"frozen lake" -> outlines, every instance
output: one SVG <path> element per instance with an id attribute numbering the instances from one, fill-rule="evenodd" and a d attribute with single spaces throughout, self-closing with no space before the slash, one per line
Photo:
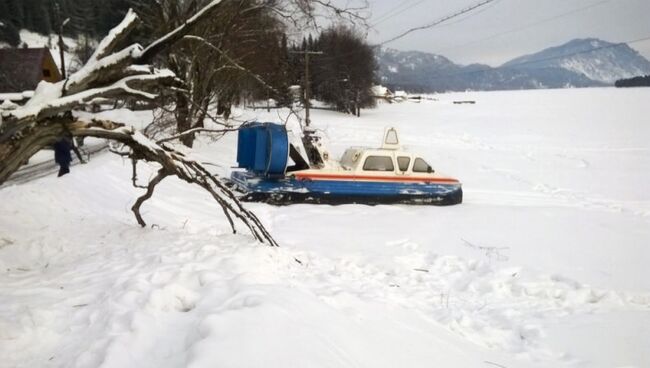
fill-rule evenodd
<path id="1" fill-rule="evenodd" d="M 140 230 L 129 209 L 141 191 L 130 187 L 131 163 L 107 152 L 62 178 L 48 177 L 0 190 L 0 366 L 139 367 L 629 367 L 650 367 L 650 89 L 606 88 L 440 94 L 419 103 L 382 104 L 358 118 L 323 110 L 313 110 L 314 125 L 326 135 L 334 158 L 351 145 L 378 146 L 385 127 L 398 127 L 405 148 L 422 154 L 435 169 L 463 181 L 464 204 L 449 207 L 296 205 L 281 207 L 249 203 L 282 246 L 275 250 L 255 243 L 241 225 L 241 235 L 232 235 L 220 209 L 205 192 L 174 179 L 166 179 L 143 209 L 143 217 L 155 227 Z M 203 137 L 197 144 L 196 153 L 225 173 L 234 165 L 236 135 L 215 142 Z M 286 118 L 286 111 L 236 111 L 237 118 L 275 121 Z M 149 115 L 118 111 L 106 115 L 139 125 Z M 140 178 L 144 181 L 153 168 L 143 168 Z M 452 103 L 471 99 L 475 104 Z"/>

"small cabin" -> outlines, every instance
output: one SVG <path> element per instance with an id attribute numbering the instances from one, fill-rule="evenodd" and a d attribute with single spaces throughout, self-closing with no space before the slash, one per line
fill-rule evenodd
<path id="1" fill-rule="evenodd" d="M 50 51 L 48 48 L 7 48 L 5 49 L 0 49 L 0 102 L 7 100 L 20 103 L 29 95 L 23 92 L 35 90 L 38 83 L 44 80 L 53 83 L 60 81 L 62 77 Z"/>

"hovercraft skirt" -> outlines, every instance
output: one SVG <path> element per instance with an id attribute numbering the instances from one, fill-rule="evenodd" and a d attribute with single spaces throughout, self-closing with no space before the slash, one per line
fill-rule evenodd
<path id="1" fill-rule="evenodd" d="M 243 194 L 240 200 L 250 202 L 261 202 L 276 205 L 285 205 L 297 203 L 330 204 L 334 205 L 354 203 L 370 205 L 387 204 L 431 205 L 450 205 L 462 203 L 462 189 L 459 183 L 411 183 L 384 181 L 327 180 L 300 180 L 290 177 L 286 177 L 277 179 L 261 177 L 247 172 L 235 172 L 232 176 L 233 183 Z"/>

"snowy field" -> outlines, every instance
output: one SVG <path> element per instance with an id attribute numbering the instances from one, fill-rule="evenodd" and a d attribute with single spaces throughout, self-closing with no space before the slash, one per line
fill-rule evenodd
<path id="1" fill-rule="evenodd" d="M 422 153 L 437 170 L 461 179 L 465 193 L 464 204 L 448 207 L 294 205 L 285 207 L 250 204 L 281 245 L 277 250 L 255 243 L 245 231 L 233 236 L 223 216 L 208 194 L 172 178 L 164 181 L 142 211 L 151 228 L 139 229 L 129 209 L 141 191 L 130 186 L 130 163 L 110 153 L 95 156 L 89 164 L 72 167 L 72 174 L 62 178 L 48 177 L 0 189 L 0 367 L 596 367 L 639 368 L 650 366 L 650 89 L 607 88 L 451 94 L 437 95 L 438 101 L 394 104 L 363 111 L 360 119 L 324 110 L 313 111 L 314 125 L 329 137 L 331 154 L 338 157 L 348 145 L 379 145 L 384 127 L 397 126 L 408 149 Z M 204 137 L 197 143 L 197 153 L 223 174 L 234 164 L 236 138 L 233 134 L 215 143 Z M 238 118 L 276 121 L 287 112 L 237 111 Z M 120 111 L 109 114 L 139 125 L 151 118 L 149 114 Z M 476 100 L 474 105 L 454 105 L 453 100 Z M 143 168 L 140 179 L 146 180 L 152 168 Z"/>

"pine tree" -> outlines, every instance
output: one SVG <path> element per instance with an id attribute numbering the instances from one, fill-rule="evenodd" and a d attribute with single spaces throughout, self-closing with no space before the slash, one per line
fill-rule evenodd
<path id="1" fill-rule="evenodd" d="M 314 75 L 313 82 L 314 96 L 333 106 L 338 110 L 349 113 L 359 115 L 362 107 L 374 107 L 375 101 L 370 92 L 374 79 L 376 64 L 372 47 L 366 43 L 363 37 L 352 29 L 342 26 L 326 29 L 315 42 L 315 48 L 324 53 L 322 57 L 314 58 Z"/>
<path id="2" fill-rule="evenodd" d="M 280 97 L 278 95 L 278 106 L 289 106 L 292 101 L 289 89 L 289 87 L 291 80 L 289 52 L 287 44 L 287 38 L 285 33 L 282 33 L 280 42 L 279 59 L 279 64 L 277 68 L 278 73 Z"/>
<path id="3" fill-rule="evenodd" d="M 16 29 L 20 29 L 24 27 L 24 19 L 23 6 L 20 0 L 5 0 L 7 7 L 7 20 L 13 24 Z"/>
<path id="4" fill-rule="evenodd" d="M 51 20 L 52 19 L 47 6 L 45 3 L 39 2 L 38 7 L 34 8 L 36 9 L 32 18 L 32 29 L 36 32 L 47 35 L 51 34 L 53 29 L 52 25 Z"/>
<path id="5" fill-rule="evenodd" d="M 3 25 L 4 24 L 8 21 L 9 9 L 8 11 L 7 1 L 5 0 L 0 0 L 0 21 Z"/>
<path id="6" fill-rule="evenodd" d="M 0 42 L 7 42 L 10 46 L 17 47 L 20 43 L 20 37 L 18 29 L 12 23 L 8 21 L 3 20 L 0 22 L 4 23 L 0 26 Z"/>

